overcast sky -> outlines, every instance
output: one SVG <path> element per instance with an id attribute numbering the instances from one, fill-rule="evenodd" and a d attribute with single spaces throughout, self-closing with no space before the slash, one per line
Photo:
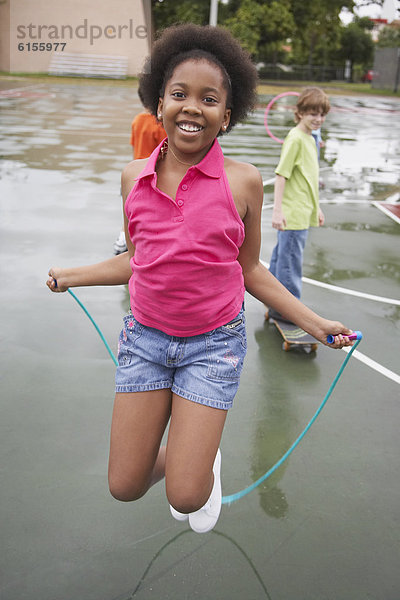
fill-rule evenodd
<path id="1" fill-rule="evenodd" d="M 355 10 L 356 14 L 361 17 L 366 16 L 373 18 L 380 18 L 382 10 L 381 6 L 375 5 L 369 5 L 371 6 L 361 7 Z M 351 21 L 351 17 L 349 11 L 342 11 L 341 15 L 341 20 L 346 24 Z M 356 4 L 360 3 L 356 0 Z M 396 3 L 396 0 L 393 1 Z"/>

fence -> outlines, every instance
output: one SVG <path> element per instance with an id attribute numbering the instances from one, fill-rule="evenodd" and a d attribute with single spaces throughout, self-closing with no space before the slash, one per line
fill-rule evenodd
<path id="1" fill-rule="evenodd" d="M 400 48 L 393 47 L 395 48 L 377 48 L 375 52 L 375 57 L 373 69 L 373 74 L 372 87 L 379 89 L 390 89 L 396 92 L 398 91 L 400 83 Z"/>
<path id="2" fill-rule="evenodd" d="M 345 67 L 313 65 L 284 65 L 277 63 L 279 64 L 266 64 L 259 67 L 259 76 L 261 80 L 285 80 L 292 81 L 296 80 L 305 81 L 320 81 L 345 80 Z"/>

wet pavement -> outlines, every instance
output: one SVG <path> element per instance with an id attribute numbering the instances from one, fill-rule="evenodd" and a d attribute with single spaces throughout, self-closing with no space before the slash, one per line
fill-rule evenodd
<path id="1" fill-rule="evenodd" d="M 400 189 L 400 101 L 388 98 L 332 96 L 333 108 L 322 129 L 326 143 L 321 162 L 321 199 L 327 226 L 311 233 L 305 255 L 304 274 L 310 279 L 366 294 L 387 298 L 384 302 L 304 283 L 303 300 L 317 311 L 363 331 L 364 338 L 358 349 L 375 367 L 352 357 L 329 402 L 298 448 L 274 475 L 243 499 L 223 508 L 215 531 L 199 536 L 171 518 L 162 483 L 133 505 L 120 503 L 109 496 L 106 478 L 109 428 L 112 410 L 114 366 L 90 322 L 69 294 L 53 296 L 44 285 L 49 266 L 87 264 L 110 256 L 121 222 L 119 187 L 120 172 L 131 156 L 129 138 L 131 118 L 141 109 L 133 84 L 0 79 L 1 157 L 0 175 L 1 321 L 1 416 L 2 482 L 0 495 L 1 600 L 90 600 L 167 599 L 392 600 L 400 599 L 399 542 L 399 351 L 400 318 L 399 225 L 370 203 L 398 197 Z M 346 354 L 320 347 L 316 353 L 282 352 L 280 335 L 264 319 L 263 307 L 249 296 L 246 301 L 249 347 L 245 372 L 221 442 L 223 494 L 235 493 L 260 477 L 285 453 L 318 408 Z M 265 135 L 263 107 L 221 141 L 227 155 L 257 164 L 265 180 L 272 178 L 281 147 Z M 125 287 L 76 290 L 114 348 L 128 300 Z M 276 238 L 270 224 L 272 185 L 265 186 L 262 259 L 268 261 Z M 291 125 L 291 112 L 282 106 L 271 112 L 273 132 L 282 137 Z"/>

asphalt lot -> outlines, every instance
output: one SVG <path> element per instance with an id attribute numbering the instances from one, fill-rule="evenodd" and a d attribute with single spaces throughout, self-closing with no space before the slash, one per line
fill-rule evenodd
<path id="1" fill-rule="evenodd" d="M 400 596 L 398 499 L 400 491 L 398 418 L 399 412 L 399 351 L 400 318 L 399 225 L 370 203 L 398 197 L 400 189 L 400 103 L 398 99 L 335 96 L 322 133 L 326 143 L 321 162 L 321 199 L 327 226 L 310 234 L 303 272 L 311 280 L 350 290 L 358 296 L 304 282 L 303 301 L 319 312 L 363 331 L 364 338 L 358 349 L 364 361 L 352 357 L 331 399 L 302 443 L 274 475 L 246 497 L 224 508 L 215 531 L 200 537 L 171 518 L 163 484 L 158 484 L 136 504 L 122 504 L 111 498 L 107 485 L 108 438 L 114 391 L 114 365 L 91 324 L 69 294 L 53 296 L 44 285 L 49 266 L 87 264 L 110 256 L 121 222 L 119 183 L 121 169 L 132 158 L 129 142 L 130 121 L 140 108 L 135 88 L 106 84 L 6 79 L 0 82 L 1 156 L 0 172 L 1 324 L 1 401 L 0 436 L 3 460 L 0 509 L 1 567 L 0 599 L 83 600 L 173 599 L 374 600 L 397 600 Z M 254 482 L 284 454 L 318 408 L 346 354 L 321 347 L 316 353 L 282 352 L 280 335 L 264 319 L 264 309 L 254 298 L 246 297 L 249 350 L 239 392 L 227 421 L 221 447 L 223 494 L 231 494 Z M 221 142 L 228 155 L 257 164 L 266 182 L 272 178 L 281 148 L 266 135 L 263 108 Z M 77 296 L 85 303 L 114 349 L 128 300 L 125 287 L 76 290 Z M 265 186 L 262 259 L 268 261 L 276 237 L 270 225 L 271 184 Z M 291 125 L 291 113 L 282 106 L 271 115 L 274 132 L 284 134 Z"/>

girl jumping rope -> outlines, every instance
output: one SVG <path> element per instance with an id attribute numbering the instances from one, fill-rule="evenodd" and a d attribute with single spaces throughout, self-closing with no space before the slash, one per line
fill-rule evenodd
<path id="1" fill-rule="evenodd" d="M 328 334 L 335 334 L 334 348 L 353 345 L 347 337 L 352 331 L 338 322 L 326 320 L 313 312 L 288 292 L 259 261 L 261 211 L 263 199 L 262 178 L 255 167 L 223 156 L 217 137 L 227 132 L 253 108 L 256 97 L 256 71 L 249 57 L 227 31 L 221 28 L 183 25 L 167 29 L 153 47 L 150 59 L 140 78 L 140 89 L 145 104 L 164 126 L 167 136 L 148 159 L 134 160 L 122 172 L 125 229 L 128 251 L 103 262 L 79 268 L 50 268 L 47 286 L 54 292 L 65 292 L 69 287 L 129 284 L 131 311 L 125 318 L 120 336 L 114 410 L 112 419 L 109 464 L 109 483 L 111 494 L 122 502 L 141 498 L 152 485 L 165 477 L 166 491 L 172 515 L 179 520 L 189 520 L 190 528 L 199 533 L 210 531 L 216 524 L 221 509 L 220 454 L 219 447 L 226 416 L 237 390 L 246 350 L 245 315 L 243 305 L 245 290 L 267 305 L 272 307 L 326 345 Z M 170 423 L 166 446 L 161 446 L 162 436 Z"/>

